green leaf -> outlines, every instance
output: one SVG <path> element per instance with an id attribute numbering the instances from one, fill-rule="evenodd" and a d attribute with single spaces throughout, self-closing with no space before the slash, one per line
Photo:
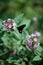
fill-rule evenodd
<path id="1" fill-rule="evenodd" d="M 3 27 L 2 22 L 1 20 L 0 23 L 0 29 Z"/>
<path id="2" fill-rule="evenodd" d="M 41 46 L 37 46 L 39 47 L 35 50 L 34 54 L 35 52 L 35 55 L 37 55 L 41 56 L 43 51 L 43 48 Z"/>
<path id="3" fill-rule="evenodd" d="M 43 50 L 43 48 L 40 46 L 38 46 L 37 51 L 42 52 Z"/>
<path id="4" fill-rule="evenodd" d="M 9 48 L 16 49 L 18 49 L 20 46 L 21 40 L 21 36 L 17 29 L 16 30 L 10 33 L 11 34 L 5 33 L 1 39 L 2 39 L 5 46 Z"/>
<path id="5" fill-rule="evenodd" d="M 2 56 L 8 53 L 8 51 L 7 51 L 3 53 L 0 53 L 0 56 Z"/>
<path id="6" fill-rule="evenodd" d="M 26 25 L 24 29 L 27 29 L 28 27 L 28 30 L 31 22 L 32 21 L 28 19 L 24 19 L 20 24 L 19 26 L 25 24 Z"/>
<path id="7" fill-rule="evenodd" d="M 20 14 L 22 15 L 19 15 L 15 18 L 14 19 L 17 24 L 19 24 L 20 23 L 22 19 L 24 14 Z"/>
<path id="8" fill-rule="evenodd" d="M 29 35 L 27 31 L 25 30 L 24 29 L 21 35 L 22 44 L 25 44 L 26 36 Z"/>
<path id="9" fill-rule="evenodd" d="M 35 56 L 33 59 L 33 61 L 40 61 L 42 58 L 39 56 Z"/>
<path id="10" fill-rule="evenodd" d="M 14 40 L 13 44 L 13 48 L 14 50 L 19 48 L 20 46 L 20 41 L 16 41 L 16 44 Z"/>
<path id="11" fill-rule="evenodd" d="M 1 38 L 5 46 L 7 46 L 8 42 L 9 43 L 8 39 L 9 41 L 9 38 L 7 34 L 5 33 L 2 38 Z"/>
<path id="12" fill-rule="evenodd" d="M 31 49 L 26 45 L 27 50 L 31 52 Z"/>
<path id="13" fill-rule="evenodd" d="M 17 54 L 18 53 L 23 49 L 23 46 L 18 46 L 17 50 L 18 50 Z"/>
<path id="14" fill-rule="evenodd" d="M 30 35 L 29 34 L 28 31 L 24 30 L 23 29 L 23 33 L 22 33 L 26 40 L 26 36 Z"/>
<path id="15" fill-rule="evenodd" d="M 14 38 L 11 36 L 11 37 L 7 34 L 5 33 L 1 39 L 2 39 L 5 46 L 9 48 L 17 48 L 20 43 L 18 39 L 18 41 Z"/>
<path id="16" fill-rule="evenodd" d="M 21 35 L 17 29 L 16 29 L 12 32 L 11 33 L 14 37 L 15 39 L 20 40 L 21 39 Z"/>

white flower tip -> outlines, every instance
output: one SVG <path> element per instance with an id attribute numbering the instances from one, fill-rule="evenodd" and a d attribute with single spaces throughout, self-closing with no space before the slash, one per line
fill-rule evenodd
<path id="1" fill-rule="evenodd" d="M 8 18 L 7 20 L 10 21 L 12 19 Z"/>
<path id="2" fill-rule="evenodd" d="M 11 22 L 12 21 L 13 23 L 13 20 L 9 18 L 8 17 L 7 22 Z"/>
<path id="3" fill-rule="evenodd" d="M 37 38 L 32 39 L 35 41 L 33 42 L 37 42 Z"/>

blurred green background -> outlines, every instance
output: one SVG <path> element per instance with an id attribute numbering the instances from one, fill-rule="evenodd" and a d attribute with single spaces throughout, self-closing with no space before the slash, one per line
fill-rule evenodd
<path id="1" fill-rule="evenodd" d="M 41 42 L 43 42 L 43 0 L 0 0 L 0 19 L 3 19 L 4 20 L 8 18 L 13 18 L 22 13 L 24 13 L 24 18 L 22 19 L 31 19 L 31 24 L 29 28 L 29 32 L 31 33 L 37 30 L 40 32 L 41 32 L 42 36 L 41 37 Z M 33 20 L 34 16 L 36 19 L 39 19 L 34 21 L 35 20 Z"/>
<path id="2" fill-rule="evenodd" d="M 24 13 L 26 18 L 32 18 L 34 16 L 40 16 L 38 17 L 43 16 L 43 0 L 0 0 L 0 17 L 1 19 L 5 19 L 9 17 L 12 18 L 13 18 L 17 15 L 23 13 Z"/>

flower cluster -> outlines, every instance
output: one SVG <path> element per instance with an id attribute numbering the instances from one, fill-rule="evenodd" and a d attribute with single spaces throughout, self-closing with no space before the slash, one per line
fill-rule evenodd
<path id="1" fill-rule="evenodd" d="M 39 35 L 40 37 L 40 33 L 39 32 L 35 32 L 33 33 L 26 38 L 26 42 L 27 46 L 31 49 L 36 49 L 40 44 L 37 38 Z"/>
<path id="2" fill-rule="evenodd" d="M 11 30 L 16 28 L 17 25 L 16 25 L 15 21 L 11 19 L 7 19 L 5 22 L 4 27 L 6 29 L 9 31 L 11 31 Z"/>

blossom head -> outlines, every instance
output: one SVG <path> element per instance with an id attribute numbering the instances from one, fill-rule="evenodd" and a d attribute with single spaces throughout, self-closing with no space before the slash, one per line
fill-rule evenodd
<path id="1" fill-rule="evenodd" d="M 38 35 L 34 33 L 31 34 L 31 35 L 26 38 L 26 42 L 27 46 L 31 49 L 36 49 L 40 44 L 37 38 L 39 35 Z"/>
<path id="2" fill-rule="evenodd" d="M 9 31 L 11 31 L 11 30 L 16 28 L 17 25 L 16 25 L 15 21 L 11 19 L 7 19 L 5 22 L 4 27 L 6 29 Z"/>

